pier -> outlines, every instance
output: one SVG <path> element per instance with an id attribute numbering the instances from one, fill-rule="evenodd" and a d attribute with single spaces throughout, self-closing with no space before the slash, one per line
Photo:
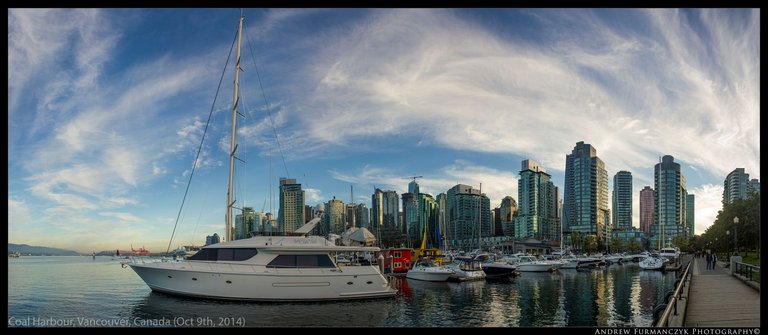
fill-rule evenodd
<path id="1" fill-rule="evenodd" d="M 691 279 L 684 321 L 684 327 L 760 327 L 760 296 L 759 291 L 730 274 L 730 270 L 722 267 L 723 262 L 718 262 L 714 270 L 706 270 L 706 261 L 702 258 L 694 258 L 693 273 Z"/>

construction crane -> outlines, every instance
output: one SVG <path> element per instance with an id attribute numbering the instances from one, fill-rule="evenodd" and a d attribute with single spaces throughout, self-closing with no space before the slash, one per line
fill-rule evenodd
<path id="1" fill-rule="evenodd" d="M 415 183 L 417 178 L 423 178 L 423 176 L 408 176 L 410 177 L 406 177 L 406 179 L 413 179 L 414 184 Z"/>

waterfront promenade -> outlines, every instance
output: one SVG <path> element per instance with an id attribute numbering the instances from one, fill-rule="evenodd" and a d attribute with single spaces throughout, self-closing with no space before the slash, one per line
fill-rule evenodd
<path id="1" fill-rule="evenodd" d="M 731 275 L 728 270 L 722 267 L 721 261 L 714 270 L 707 270 L 705 258 L 694 258 L 693 271 L 691 282 L 684 326 L 689 327 L 760 327 L 760 296 L 759 292 Z"/>

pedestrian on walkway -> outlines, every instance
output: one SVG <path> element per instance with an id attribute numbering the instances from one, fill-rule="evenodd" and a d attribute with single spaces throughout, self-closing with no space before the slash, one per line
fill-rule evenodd
<path id="1" fill-rule="evenodd" d="M 708 253 L 707 252 L 706 258 L 707 266 L 707 270 L 710 270 L 712 266 L 712 261 L 713 259 L 712 254 Z"/>

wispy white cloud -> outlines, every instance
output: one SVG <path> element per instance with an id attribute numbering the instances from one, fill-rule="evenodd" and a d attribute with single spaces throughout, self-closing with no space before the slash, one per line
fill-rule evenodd
<path id="1" fill-rule="evenodd" d="M 462 150 L 494 152 L 536 157 L 549 171 L 563 171 L 566 155 L 580 139 L 595 146 L 611 174 L 626 169 L 643 182 L 661 155 L 670 154 L 680 161 L 707 168 L 707 177 L 723 177 L 735 167 L 745 167 L 759 177 L 759 10 L 713 10 L 652 10 L 631 12 L 637 20 L 651 23 L 638 31 L 620 27 L 590 11 L 570 10 L 547 16 L 539 22 L 552 33 L 549 40 L 539 44 L 505 39 L 449 10 L 406 10 L 381 12 L 343 36 L 332 36 L 309 69 L 314 95 L 303 103 L 314 107 L 323 123 L 304 123 L 309 135 L 328 146 L 374 138 L 414 136 L 423 144 Z M 562 30 L 563 19 L 573 28 Z M 707 217 L 705 206 L 699 216 Z"/>
<path id="2" fill-rule="evenodd" d="M 151 117 L 157 115 L 168 99 L 186 91 L 193 90 L 196 79 L 206 74 L 209 68 L 197 60 L 178 61 L 173 72 L 163 70 L 168 60 L 164 58 L 150 64 L 127 70 L 125 84 L 130 87 L 122 91 L 119 87 L 111 87 L 107 98 L 94 100 L 91 94 L 76 95 L 69 98 L 80 108 L 72 112 L 71 118 L 60 120 L 60 126 L 29 156 L 46 157 L 44 161 L 26 160 L 28 170 L 33 172 L 28 180 L 35 182 L 32 187 L 38 195 L 62 204 L 74 205 L 80 208 L 93 208 L 92 203 L 99 203 L 94 198 L 106 197 L 107 192 L 112 195 L 119 195 L 149 179 L 164 169 L 159 161 L 148 160 L 143 157 L 163 158 L 156 153 L 167 151 L 167 143 L 174 141 L 173 134 L 163 135 L 163 124 L 152 124 Z M 204 166 L 219 164 L 214 160 L 207 160 L 204 152 L 200 159 Z M 196 119 L 192 126 L 200 127 L 200 121 Z M 186 128 L 182 128 L 177 136 L 182 137 Z M 136 116 L 136 111 L 142 111 L 140 118 Z M 67 194 L 74 191 L 80 194 Z"/>
<path id="3" fill-rule="evenodd" d="M 99 77 L 105 64 L 111 60 L 110 55 L 120 37 L 119 31 L 113 28 L 112 23 L 101 10 L 93 9 L 52 9 L 48 10 L 36 9 L 9 9 L 9 75 L 13 80 L 9 81 L 9 110 L 12 118 L 19 118 L 16 113 L 21 93 L 37 75 L 48 73 L 59 73 L 53 76 L 46 75 L 44 81 L 35 81 L 35 86 L 41 87 L 34 113 L 34 121 L 26 130 L 33 136 L 40 130 L 52 126 L 70 111 L 72 103 L 69 99 L 74 95 L 97 90 Z"/>
<path id="4" fill-rule="evenodd" d="M 158 165 L 157 163 L 153 163 L 152 168 L 152 174 L 155 175 L 161 175 L 167 173 L 167 169 L 163 167 Z"/>
<path id="5" fill-rule="evenodd" d="M 611 171 L 649 169 L 660 155 L 671 154 L 688 161 L 696 161 L 711 167 L 711 174 L 726 174 L 737 160 L 749 169 L 760 170 L 755 158 L 759 148 L 758 114 L 759 54 L 754 42 L 759 36 L 759 11 L 747 11 L 743 23 L 724 10 L 698 11 L 705 30 L 716 37 L 714 46 L 701 42 L 701 32 L 680 21 L 689 13 L 667 10 L 638 11 L 633 13 L 653 23 L 648 31 L 621 31 L 587 11 L 566 11 L 561 15 L 576 25 L 572 34 L 553 34 L 552 41 L 538 45 L 504 39 L 448 10 L 398 10 L 381 12 L 343 36 L 332 36 L 308 70 L 314 96 L 303 102 L 320 122 L 305 122 L 302 127 L 317 140 L 329 146 L 386 136 L 419 136 L 422 143 L 461 150 L 497 152 L 536 157 L 553 171 L 563 171 L 565 155 L 579 139 L 595 145 Z M 657 42 L 653 36 L 660 33 L 668 42 Z M 735 130 L 747 141 L 736 141 Z M 559 16 L 542 25 L 556 24 Z M 732 52 L 731 44 L 738 46 L 740 52 Z"/>
<path id="6" fill-rule="evenodd" d="M 266 12 L 263 18 L 258 21 L 257 26 L 253 30 L 252 35 L 257 39 L 267 39 L 272 31 L 290 22 L 303 17 L 327 10 L 321 9 L 284 9 L 266 9 Z"/>
<path id="7" fill-rule="evenodd" d="M 167 131 L 168 127 L 185 126 L 172 116 L 163 114 L 169 109 L 189 108 L 185 101 L 174 101 L 181 93 L 190 94 L 196 91 L 215 70 L 207 53 L 173 59 L 166 54 L 134 66 L 125 65 L 105 79 L 102 71 L 118 56 L 116 46 L 122 35 L 118 20 L 109 20 L 109 14 L 99 10 L 9 10 L 9 79 L 9 89 L 13 97 L 9 104 L 9 119 L 11 123 L 28 125 L 24 133 L 28 138 L 16 136 L 8 147 L 18 165 L 25 170 L 23 179 L 37 203 L 60 216 L 52 220 L 37 216 L 32 219 L 38 223 L 53 221 L 57 224 L 77 226 L 92 232 L 105 220 L 82 214 L 93 211 L 135 224 L 137 217 L 127 212 L 112 210 L 140 203 L 133 192 L 165 174 L 175 143 L 183 135 Z M 39 73 L 50 73 L 41 84 L 31 85 L 32 78 Z M 18 108 L 20 99 L 33 99 L 33 108 Z M 193 126 L 201 125 L 198 117 Z M 70 232 L 74 228 L 60 226 Z"/>
<path id="8" fill-rule="evenodd" d="M 100 212 L 99 215 L 118 219 L 120 222 L 118 223 L 124 223 L 139 222 L 143 221 L 142 219 L 131 213 L 123 212 Z"/>
<path id="9" fill-rule="evenodd" d="M 719 211 L 722 210 L 722 205 L 723 185 L 717 184 L 705 184 L 693 188 L 688 191 L 689 194 L 694 194 L 695 198 L 695 219 L 694 226 L 695 234 L 702 234 L 707 228 L 713 224 Z"/>
<path id="10" fill-rule="evenodd" d="M 29 208 L 27 204 L 24 200 L 19 199 L 9 198 L 8 201 L 8 218 L 9 226 L 30 226 L 33 217 Z"/>
<path id="11" fill-rule="evenodd" d="M 312 188 L 304 188 L 305 196 L 305 203 L 308 205 L 312 205 L 324 202 L 326 200 L 323 196 L 321 190 Z"/>

